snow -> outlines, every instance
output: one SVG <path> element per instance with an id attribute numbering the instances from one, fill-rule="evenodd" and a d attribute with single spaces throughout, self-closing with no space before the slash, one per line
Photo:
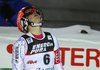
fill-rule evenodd
<path id="1" fill-rule="evenodd" d="M 78 25 L 73 25 L 73 26 L 62 28 L 43 28 L 42 27 L 43 31 L 48 31 L 57 36 L 58 40 L 65 40 L 63 41 L 70 39 L 86 40 L 93 42 L 100 42 L 100 31 L 97 31 L 92 29 L 88 26 Z M 0 40 L 3 39 L 17 40 L 23 33 L 20 32 L 17 27 L 0 27 Z M 80 33 L 81 30 L 85 30 L 89 33 L 88 34 L 84 34 Z"/>

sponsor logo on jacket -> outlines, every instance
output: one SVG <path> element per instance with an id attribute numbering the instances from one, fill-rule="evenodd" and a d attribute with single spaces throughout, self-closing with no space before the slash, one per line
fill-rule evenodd
<path id="1" fill-rule="evenodd" d="M 19 47 L 18 45 L 15 49 L 15 63 L 18 63 L 19 61 Z"/>
<path id="2" fill-rule="evenodd" d="M 52 44 L 54 43 L 48 42 L 44 42 L 46 43 L 42 43 L 34 45 L 33 44 L 32 50 L 30 54 L 35 53 L 43 52 L 47 51 L 46 47 L 47 48 L 54 45 Z"/>
<path id="3" fill-rule="evenodd" d="M 53 67 L 47 68 L 38 68 L 35 70 L 54 70 L 54 65 Z"/>
<path id="4" fill-rule="evenodd" d="M 26 63 L 29 64 L 34 64 L 38 62 L 36 61 L 30 60 Z"/>

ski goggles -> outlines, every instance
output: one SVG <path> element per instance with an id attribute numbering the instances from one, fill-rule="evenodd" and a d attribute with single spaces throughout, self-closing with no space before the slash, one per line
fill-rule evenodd
<path id="1" fill-rule="evenodd" d="M 35 12 L 41 16 L 43 16 L 43 12 L 39 9 L 32 6 L 27 7 L 24 11 L 23 10 L 24 16 L 22 17 L 26 17 L 34 13 Z"/>

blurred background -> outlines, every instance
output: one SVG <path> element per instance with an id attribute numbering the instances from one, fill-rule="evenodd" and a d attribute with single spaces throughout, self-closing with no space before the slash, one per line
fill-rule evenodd
<path id="1" fill-rule="evenodd" d="M 16 18 L 17 15 L 13 15 L 15 14 L 19 13 L 18 12 L 23 6 L 32 5 L 41 9 L 42 9 L 42 10 L 44 13 L 44 23 L 43 27 L 56 28 L 63 27 L 67 27 L 73 25 L 87 25 L 91 27 L 92 29 L 99 30 L 100 32 L 100 0 L 0 0 L 0 5 L 4 4 L 6 4 L 2 2 L 5 1 L 10 1 L 8 2 L 7 3 L 7 5 L 2 6 L 0 7 L 6 8 L 8 9 L 4 9 L 3 8 L 4 11 L 1 9 L 0 13 L 1 11 L 4 12 L 3 15 L 4 14 L 7 13 L 7 15 L 9 16 L 1 16 L 2 14 L 2 12 L 0 15 L 0 20 L 1 19 L 0 22 L 1 25 L 0 26 L 13 26 L 17 26 L 16 21 L 12 21 L 17 19 Z M 10 10 L 14 9 L 13 10 L 12 13 L 14 14 L 8 15 L 10 14 L 6 12 L 5 12 L 5 11 L 6 10 L 7 11 L 11 12 Z M 7 20 L 8 22 L 5 25 L 5 23 Z M 13 8 L 9 10 L 9 8 L 9 7 Z M 1 17 L 5 17 L 6 18 L 3 18 Z M 26 2 L 28 3 L 25 3 Z M 9 6 L 8 4 L 9 3 Z M 9 19 L 6 19 L 7 18 Z"/>
<path id="2" fill-rule="evenodd" d="M 23 0 L 26 1 L 37 7 L 41 8 L 43 10 L 44 14 L 44 16 L 45 22 L 43 26 L 46 27 L 52 27 L 56 28 L 61 27 L 65 27 L 73 25 L 81 24 L 82 25 L 87 25 L 94 29 L 99 30 L 100 30 L 100 0 Z"/>
<path id="3" fill-rule="evenodd" d="M 96 52 L 97 55 L 99 55 L 100 47 L 100 10 L 100 0 L 0 0 L 0 37 L 0 52 L 1 50 L 0 57 L 0 68 L 4 68 L 0 70 L 13 70 L 11 69 L 12 63 L 11 65 L 12 54 L 8 52 L 8 50 L 12 51 L 10 46 L 8 45 L 13 45 L 13 44 L 22 34 L 22 33 L 18 31 L 16 21 L 17 14 L 18 12 L 22 7 L 29 6 L 33 5 L 34 6 L 41 9 L 44 13 L 44 22 L 43 27 L 47 27 L 43 29 L 46 31 L 48 31 L 48 30 L 52 33 L 57 36 L 59 43 L 60 47 L 64 48 L 68 48 L 71 50 L 68 52 L 66 52 L 65 62 L 66 62 L 64 66 L 67 68 L 65 69 L 69 68 L 69 70 L 75 70 L 76 67 L 76 70 L 83 70 L 83 69 L 88 70 L 100 70 L 100 66 L 98 61 L 100 61 L 100 58 L 97 57 L 99 60 L 95 62 L 90 62 L 90 66 L 87 67 L 85 61 L 86 63 L 86 59 L 84 58 L 89 58 L 85 55 L 87 55 L 87 52 L 84 52 L 88 49 L 92 49 L 93 47 L 94 51 L 90 53 L 90 57 L 92 53 L 93 55 L 91 56 L 97 56 L 93 54 Z M 71 63 L 71 54 L 72 48 L 80 48 L 85 50 L 81 52 L 83 53 L 79 55 L 83 55 L 84 57 L 82 63 L 84 63 L 84 66 L 80 67 L 81 66 L 72 66 Z M 93 29 L 89 29 L 89 27 L 79 26 L 75 26 L 75 28 L 73 25 L 86 25 L 91 27 Z M 62 29 L 51 29 L 53 28 L 60 28 Z M 62 28 L 63 27 L 67 27 L 69 28 Z M 5 55 L 5 56 L 2 54 L 3 52 Z M 11 68 L 9 69 L 4 69 L 6 68 Z M 68 27 L 70 26 L 73 26 L 73 27 Z M 94 29 L 96 30 L 91 30 Z M 3 27 L 1 26 L 5 26 Z M 68 54 L 68 58 L 67 56 Z M 80 59 L 79 61 L 81 61 Z M 97 66 L 98 64 L 98 68 Z M 82 69 L 80 69 L 81 67 Z M 6 26 L 6 29 L 5 27 Z M 96 31 L 97 30 L 99 31 Z M 95 51 L 96 50 L 98 51 Z M 2 56 L 4 57 L 1 57 Z M 67 59 L 69 60 L 66 60 Z"/>

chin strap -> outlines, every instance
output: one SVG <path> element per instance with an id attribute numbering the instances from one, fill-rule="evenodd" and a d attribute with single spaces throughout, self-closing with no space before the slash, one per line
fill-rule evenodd
<path id="1" fill-rule="evenodd" d="M 28 22 L 28 25 L 35 26 L 42 26 L 42 23 L 36 23 Z"/>

